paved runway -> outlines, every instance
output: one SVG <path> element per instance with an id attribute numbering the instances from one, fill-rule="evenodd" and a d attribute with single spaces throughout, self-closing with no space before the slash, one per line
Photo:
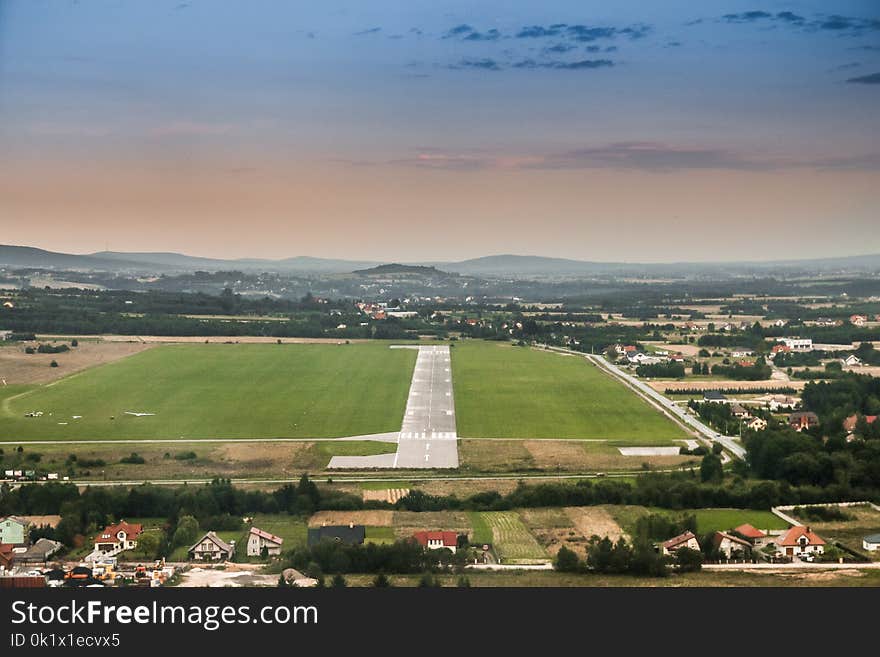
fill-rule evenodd
<path id="1" fill-rule="evenodd" d="M 387 467 L 413 469 L 457 468 L 459 464 L 452 380 L 450 351 L 448 346 L 419 346 L 417 357 L 396 453 L 392 455 L 333 457 L 330 462 L 328 468 L 383 468 Z"/>
<path id="2" fill-rule="evenodd" d="M 452 381 L 450 351 L 448 346 L 421 346 L 419 352 L 414 371 L 399 441 L 395 468 L 458 468 L 457 436 Z"/>

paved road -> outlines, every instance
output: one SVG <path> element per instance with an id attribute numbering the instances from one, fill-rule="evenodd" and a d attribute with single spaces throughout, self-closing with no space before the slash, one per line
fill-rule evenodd
<path id="1" fill-rule="evenodd" d="M 670 415 L 681 422 L 692 428 L 711 441 L 717 442 L 737 458 L 744 459 L 747 452 L 740 442 L 733 437 L 721 435 L 695 417 L 691 415 L 660 393 L 641 381 L 607 361 L 604 357 L 595 355 L 585 355 L 587 359 L 619 379 L 640 394 L 661 407 Z"/>

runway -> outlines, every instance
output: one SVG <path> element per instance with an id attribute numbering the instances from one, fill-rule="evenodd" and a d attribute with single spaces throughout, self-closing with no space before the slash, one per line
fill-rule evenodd
<path id="1" fill-rule="evenodd" d="M 402 426 L 398 436 L 398 448 L 394 455 L 333 457 L 327 467 L 334 469 L 375 468 L 428 469 L 457 468 L 459 464 L 451 366 L 451 354 L 448 346 L 415 346 L 419 351 L 414 369 Z"/>

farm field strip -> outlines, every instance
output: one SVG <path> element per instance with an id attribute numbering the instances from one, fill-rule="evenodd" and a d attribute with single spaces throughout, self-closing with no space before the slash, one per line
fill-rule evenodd
<path id="1" fill-rule="evenodd" d="M 526 563 L 534 561 L 546 561 L 548 557 L 546 552 L 540 545 L 516 512 L 510 511 L 502 512 L 477 512 L 475 520 L 477 524 L 474 528 L 475 537 L 483 537 L 487 529 L 491 531 L 492 543 L 502 562 L 507 563 Z"/>

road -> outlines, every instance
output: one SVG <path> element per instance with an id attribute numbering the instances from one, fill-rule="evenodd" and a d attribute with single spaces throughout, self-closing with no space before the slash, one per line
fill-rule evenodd
<path id="1" fill-rule="evenodd" d="M 746 451 L 740 442 L 734 437 L 720 434 L 695 417 L 678 407 L 675 403 L 640 380 L 607 361 L 603 356 L 588 354 L 549 346 L 551 350 L 583 356 L 598 367 L 618 379 L 638 394 L 653 404 L 661 407 L 669 416 L 690 427 L 708 440 L 721 444 L 730 454 L 740 459 L 745 459 Z"/>

